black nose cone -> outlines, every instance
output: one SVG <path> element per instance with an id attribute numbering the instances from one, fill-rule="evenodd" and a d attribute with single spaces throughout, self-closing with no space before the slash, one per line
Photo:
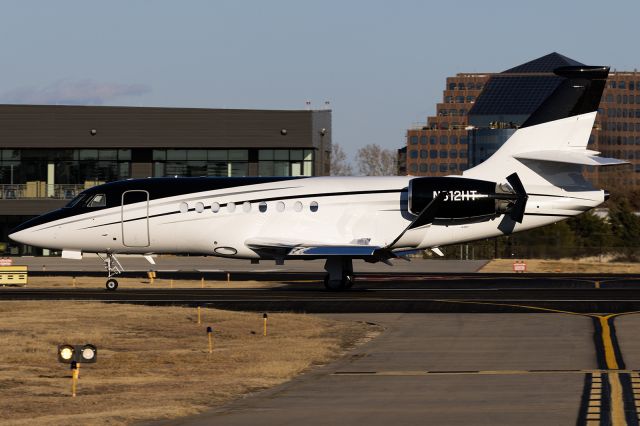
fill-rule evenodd
<path id="1" fill-rule="evenodd" d="M 606 201 L 610 198 L 610 194 L 609 191 L 605 190 L 604 193 L 604 200 Z"/>

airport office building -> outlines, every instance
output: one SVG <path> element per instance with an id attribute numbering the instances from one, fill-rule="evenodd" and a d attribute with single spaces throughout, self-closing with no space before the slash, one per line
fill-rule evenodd
<path id="1" fill-rule="evenodd" d="M 218 177 L 251 176 L 320 176 L 329 174 L 331 143 L 331 110 L 254 110 L 72 106 L 0 105 L 0 255 L 37 255 L 43 252 L 33 247 L 16 245 L 7 238 L 11 229 L 29 218 L 60 207 L 84 189 L 106 182 L 123 179 L 171 176 L 214 176 Z"/>

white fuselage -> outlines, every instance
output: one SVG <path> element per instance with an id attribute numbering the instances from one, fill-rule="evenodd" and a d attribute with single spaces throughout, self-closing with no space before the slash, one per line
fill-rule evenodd
<path id="1" fill-rule="evenodd" d="M 246 240 L 265 238 L 324 245 L 367 244 L 384 247 L 392 243 L 407 227 L 415 216 L 407 211 L 407 187 L 412 177 L 317 177 L 242 186 L 194 193 L 185 188 L 185 194 L 99 209 L 58 219 L 27 228 L 11 235 L 12 239 L 36 246 L 79 252 L 136 253 L 198 253 L 243 258 L 260 258 L 259 254 L 247 246 Z M 581 213 L 604 202 L 604 192 L 599 190 L 571 192 L 549 185 L 526 188 L 529 196 L 523 221 L 510 230 L 516 232 L 553 223 Z M 393 248 L 422 249 L 505 235 L 499 227 L 504 215 L 474 223 L 423 226 L 406 232 Z M 127 191 L 137 191 L 134 185 Z"/>

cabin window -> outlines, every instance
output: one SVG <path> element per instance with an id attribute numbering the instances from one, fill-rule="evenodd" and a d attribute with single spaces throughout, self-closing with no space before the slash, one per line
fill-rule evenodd
<path id="1" fill-rule="evenodd" d="M 313 200 L 310 204 L 310 211 L 313 212 L 317 212 L 319 207 L 318 202 L 314 201 Z"/>
<path id="2" fill-rule="evenodd" d="M 278 212 L 284 212 L 285 208 L 285 203 L 281 201 L 280 201 L 276 204 L 276 208 Z"/>
<path id="3" fill-rule="evenodd" d="M 298 201 L 296 201 L 294 205 L 294 210 L 297 212 L 301 212 L 303 210 L 303 206 L 302 202 Z"/>
<path id="4" fill-rule="evenodd" d="M 204 204 L 201 202 L 197 202 L 195 206 L 195 209 L 197 213 L 202 213 L 204 210 Z"/>
<path id="5" fill-rule="evenodd" d="M 87 204 L 87 207 L 91 208 L 106 207 L 106 198 L 105 194 L 95 194 Z"/>
<path id="6" fill-rule="evenodd" d="M 246 214 L 247 213 L 251 211 L 251 203 L 247 201 L 243 203 L 243 210 Z"/>
<path id="7" fill-rule="evenodd" d="M 263 213 L 267 211 L 267 203 L 263 201 L 259 203 L 259 211 Z"/>
<path id="8" fill-rule="evenodd" d="M 188 204 L 185 202 L 181 202 L 179 206 L 179 209 L 181 213 L 187 213 L 189 209 Z"/>
<path id="9" fill-rule="evenodd" d="M 234 212 L 236 208 L 236 206 L 234 202 L 229 202 L 227 205 L 227 211 L 230 212 Z"/>
<path id="10" fill-rule="evenodd" d="M 211 210 L 214 214 L 215 213 L 219 212 L 220 208 L 220 204 L 217 202 L 213 202 L 211 206 Z"/>

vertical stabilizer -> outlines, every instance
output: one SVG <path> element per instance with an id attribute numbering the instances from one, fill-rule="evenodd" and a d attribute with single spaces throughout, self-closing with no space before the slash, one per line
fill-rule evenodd
<path id="1" fill-rule="evenodd" d="M 553 185 L 568 189 L 586 189 L 592 187 L 580 174 L 584 164 L 599 165 L 616 164 L 620 162 L 604 162 L 592 160 L 596 152 L 586 150 L 608 74 L 609 67 L 573 66 L 558 68 L 554 72 L 565 79 L 558 87 L 505 143 L 497 152 L 484 162 L 464 172 L 463 176 L 473 178 L 500 181 L 505 181 L 507 175 L 516 173 L 525 185 Z"/>

